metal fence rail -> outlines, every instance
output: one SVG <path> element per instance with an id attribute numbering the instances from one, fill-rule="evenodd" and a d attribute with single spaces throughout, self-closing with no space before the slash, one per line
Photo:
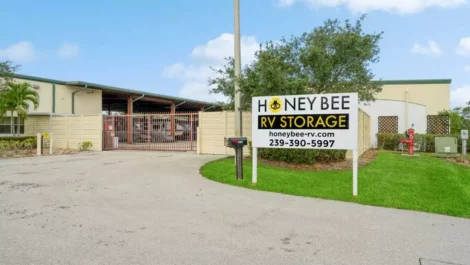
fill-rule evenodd
<path id="1" fill-rule="evenodd" d="M 176 151 L 196 151 L 197 147 L 197 141 L 198 113 L 154 113 L 150 114 L 117 115 L 107 116 L 103 116 L 104 122 L 104 150 L 141 150 Z"/>

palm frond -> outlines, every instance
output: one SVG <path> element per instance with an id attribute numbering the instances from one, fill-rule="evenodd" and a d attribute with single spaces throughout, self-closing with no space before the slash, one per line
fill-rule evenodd
<path id="1" fill-rule="evenodd" d="M 30 84 L 25 82 L 26 83 L 8 83 L 6 89 L 3 90 L 0 95 L 0 118 L 4 115 L 9 111 L 15 111 L 21 116 L 25 118 L 27 117 L 27 114 L 31 105 L 36 109 L 39 107 L 39 94 L 32 88 Z"/>

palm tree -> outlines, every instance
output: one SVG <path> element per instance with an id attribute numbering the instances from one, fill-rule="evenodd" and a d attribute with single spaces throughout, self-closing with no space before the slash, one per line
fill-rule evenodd
<path id="1" fill-rule="evenodd" d="M 15 135 L 15 133 L 13 123 L 13 119 L 14 105 L 12 99 L 8 93 L 8 89 L 3 89 L 5 90 L 0 91 L 0 118 L 2 118 L 6 115 L 9 110 L 10 112 L 10 134 Z"/>
<path id="2" fill-rule="evenodd" d="M 13 111 L 16 111 L 18 117 L 17 128 L 17 132 L 19 136 L 20 132 L 20 120 L 22 116 L 26 120 L 29 109 L 31 103 L 36 110 L 39 105 L 39 96 L 37 92 L 31 88 L 31 85 L 27 83 L 10 83 L 7 85 L 7 89 L 2 92 L 2 96 L 0 98 L 3 108 L 0 108 L 0 115 L 2 111 L 11 111 L 11 118 L 13 121 Z"/>

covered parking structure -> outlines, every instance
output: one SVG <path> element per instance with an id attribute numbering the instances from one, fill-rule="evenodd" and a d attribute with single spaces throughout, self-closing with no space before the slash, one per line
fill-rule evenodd
<path id="1" fill-rule="evenodd" d="M 195 141 L 199 118 L 199 111 L 220 111 L 221 107 L 213 103 L 164 95 L 81 81 L 65 81 L 25 75 L 14 75 L 15 81 L 20 82 L 28 82 L 38 93 L 40 97 L 39 109 L 29 109 L 29 114 L 36 117 L 41 115 L 46 117 L 59 116 L 64 117 L 86 115 L 103 116 L 99 128 L 95 128 L 98 124 L 93 124 L 93 129 L 97 131 L 103 131 L 102 146 L 104 150 L 126 149 L 188 151 L 196 150 Z M 73 134 L 80 135 L 84 132 L 83 126 L 92 126 L 79 121 L 79 127 L 65 127 L 56 130 L 58 133 L 65 130 Z M 30 121 L 26 126 L 31 125 L 27 135 L 45 131 L 46 126 Z M 80 139 L 86 139 L 88 135 L 82 135 Z M 48 130 L 55 131 L 54 127 Z"/>
<path id="2" fill-rule="evenodd" d="M 103 150 L 143 150 L 178 151 L 196 151 L 197 130 L 200 111 L 220 111 L 221 107 L 212 103 L 169 96 L 146 92 L 120 88 L 85 82 L 70 82 L 70 84 L 88 89 L 98 89 L 102 91 L 103 133 Z"/>

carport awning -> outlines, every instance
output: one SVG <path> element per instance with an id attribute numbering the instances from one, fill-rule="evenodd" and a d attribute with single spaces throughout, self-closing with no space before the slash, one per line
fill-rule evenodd
<path id="1" fill-rule="evenodd" d="M 169 96 L 143 91 L 133 90 L 122 88 L 92 83 L 88 82 L 78 81 L 73 81 L 71 82 L 66 82 L 67 85 L 85 87 L 111 92 L 122 94 L 129 94 L 135 96 L 140 96 L 145 95 L 144 99 L 150 101 L 153 99 L 161 99 L 170 101 L 176 103 L 174 104 L 179 104 L 184 103 L 201 106 L 204 106 L 205 108 L 214 107 L 220 108 L 219 104 L 208 102 L 188 99 L 177 97 Z"/>

